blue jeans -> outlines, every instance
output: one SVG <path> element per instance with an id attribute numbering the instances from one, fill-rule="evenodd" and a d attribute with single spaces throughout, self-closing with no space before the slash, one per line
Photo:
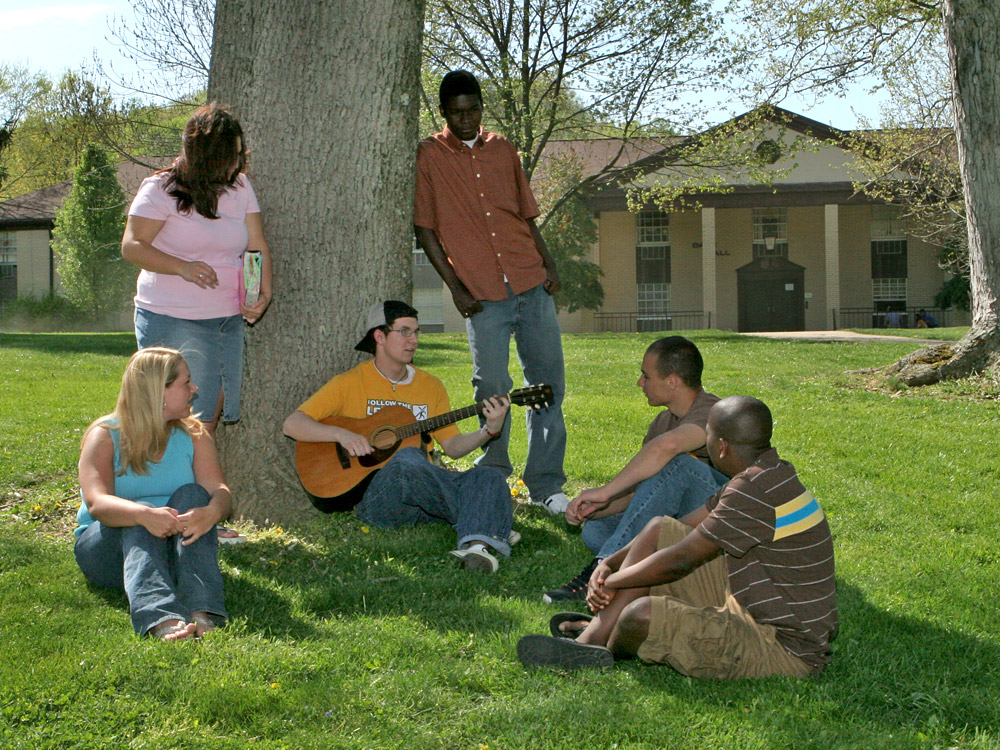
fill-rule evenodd
<path id="1" fill-rule="evenodd" d="M 466 320 L 466 324 L 473 365 L 474 398 L 478 402 L 495 395 L 509 392 L 513 384 L 509 372 L 509 342 L 513 333 L 526 384 L 550 384 L 555 396 L 550 405 L 540 410 L 526 409 L 528 451 L 523 479 L 532 497 L 540 501 L 561 490 L 566 478 L 563 467 L 566 444 L 566 431 L 562 410 L 565 387 L 564 365 L 560 331 L 552 298 L 541 285 L 515 296 L 508 287 L 508 299 L 501 301 L 480 301 L 483 310 Z M 495 467 L 507 478 L 513 470 L 509 455 L 510 418 L 508 414 L 500 436 L 485 444 L 483 453 L 476 461 L 477 466 Z"/>
<path id="2" fill-rule="evenodd" d="M 193 411 L 200 420 L 206 422 L 213 421 L 220 393 L 226 394 L 221 420 L 228 422 L 237 421 L 240 417 L 244 340 L 244 327 L 241 315 L 207 319 L 183 319 L 136 308 L 134 318 L 136 336 L 139 349 L 155 346 L 163 346 L 179 350 L 183 354 L 191 374 L 191 380 L 199 389 L 193 402 Z"/>
<path id="3" fill-rule="evenodd" d="M 218 542 L 214 527 L 189 546 L 182 546 L 183 536 L 179 534 L 168 538 L 154 537 L 143 526 L 109 527 L 95 520 L 77 539 L 74 550 L 77 562 L 88 581 L 99 586 L 126 590 L 134 631 L 140 636 L 164 621 L 176 619 L 188 622 L 192 612 L 205 612 L 226 619 L 222 578 L 217 557 Z M 210 499 L 209 493 L 198 484 L 187 484 L 177 488 L 167 504 L 181 513 L 207 505 Z"/>
<path id="4" fill-rule="evenodd" d="M 672 459 L 660 472 L 638 484 L 629 505 L 623 512 L 602 518 L 588 521 L 583 525 L 582 540 L 597 557 L 603 559 L 615 553 L 631 541 L 653 517 L 664 516 L 680 518 L 703 506 L 708 498 L 730 479 L 702 461 L 687 454 L 680 454 Z"/>
<path id="5" fill-rule="evenodd" d="M 434 522 L 447 522 L 457 531 L 459 549 L 469 542 L 483 542 L 505 557 L 511 555 L 507 539 L 511 529 L 513 513 L 509 489 L 503 476 L 493 468 L 479 467 L 463 472 L 450 471 L 430 464 L 420 448 L 408 447 L 400 450 L 378 471 L 355 510 L 358 519 L 380 528 L 394 528 Z"/>

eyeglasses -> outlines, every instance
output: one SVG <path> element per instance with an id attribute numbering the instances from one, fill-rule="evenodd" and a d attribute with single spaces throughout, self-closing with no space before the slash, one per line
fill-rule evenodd
<path id="1" fill-rule="evenodd" d="M 398 329 L 390 328 L 389 331 L 396 332 L 404 338 L 409 338 L 418 336 L 422 330 L 419 327 L 415 328 L 404 327 Z"/>

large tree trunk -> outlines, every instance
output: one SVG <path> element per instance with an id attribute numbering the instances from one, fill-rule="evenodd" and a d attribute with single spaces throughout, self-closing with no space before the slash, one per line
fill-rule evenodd
<path id="1" fill-rule="evenodd" d="M 407 297 L 410 283 L 411 219 L 423 0 L 218 0 L 208 97 L 230 106 L 241 120 L 252 155 L 250 174 L 261 204 L 266 234 L 274 259 L 274 299 L 266 315 L 248 332 L 241 422 L 220 430 L 224 469 L 234 491 L 237 513 L 260 521 L 289 521 L 312 509 L 293 472 L 292 443 L 281 434 L 281 421 L 328 378 L 358 361 L 353 346 L 360 337 L 368 305 L 384 297 Z"/>
<path id="2" fill-rule="evenodd" d="M 954 346 L 919 352 L 901 363 L 900 374 L 904 381 L 916 384 L 963 377 L 995 365 L 1000 357 L 1000 4 L 995 0 L 943 0 L 943 15 L 952 81 L 957 143 L 968 224 L 973 319 L 969 333 Z"/>

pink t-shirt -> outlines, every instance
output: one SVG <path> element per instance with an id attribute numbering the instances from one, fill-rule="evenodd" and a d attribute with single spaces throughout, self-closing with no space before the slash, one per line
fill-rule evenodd
<path id="1" fill-rule="evenodd" d="M 253 189 L 245 175 L 240 175 L 234 186 L 219 197 L 217 211 L 219 219 L 210 220 L 193 209 L 187 214 L 178 212 L 176 199 L 168 194 L 164 187 L 169 174 L 161 173 L 145 178 L 130 207 L 129 215 L 165 222 L 152 243 L 158 250 L 187 261 L 200 260 L 213 266 L 219 281 L 218 287 L 203 289 L 179 276 L 141 270 L 137 282 L 136 307 L 152 312 L 183 319 L 203 319 L 223 317 L 239 314 L 239 278 L 242 266 L 241 255 L 248 245 L 248 232 L 245 221 L 246 214 L 261 212 Z"/>

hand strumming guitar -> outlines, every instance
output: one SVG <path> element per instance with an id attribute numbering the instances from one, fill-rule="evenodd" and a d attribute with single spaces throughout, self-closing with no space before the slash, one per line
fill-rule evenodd
<path id="1" fill-rule="evenodd" d="M 361 456 L 371 454 L 374 449 L 366 438 L 354 432 L 341 428 L 337 428 L 339 432 L 336 442 L 340 443 L 347 451 L 352 456 Z"/>

